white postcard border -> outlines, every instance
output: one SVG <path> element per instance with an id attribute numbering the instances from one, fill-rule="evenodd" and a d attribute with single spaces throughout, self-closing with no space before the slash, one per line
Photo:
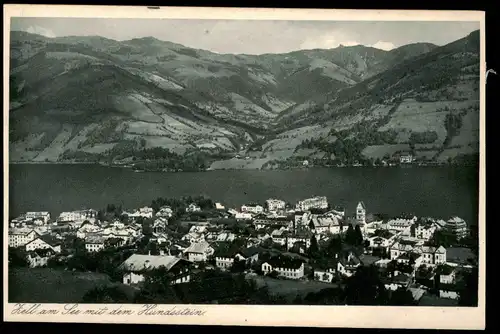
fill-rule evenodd
<path id="1" fill-rule="evenodd" d="M 25 310 L 33 309 L 33 314 L 14 314 L 19 305 L 8 303 L 7 251 L 4 251 L 4 320 L 16 322 L 58 322 L 152 324 L 231 325 L 376 328 L 470 329 L 485 329 L 485 150 L 485 16 L 484 12 L 464 11 L 337 10 L 317 9 L 294 9 L 171 7 L 156 9 L 140 7 L 82 6 L 56 5 L 4 5 L 4 74 L 9 72 L 9 55 L 10 17 L 67 17 L 199 19 L 262 20 L 278 20 L 403 21 L 475 21 L 480 23 L 480 97 L 480 179 L 479 218 L 479 273 L 478 308 L 440 307 L 326 306 L 261 306 L 239 305 L 157 305 L 156 309 L 171 314 L 157 315 L 147 315 L 139 312 L 145 310 L 145 305 L 85 304 L 23 304 Z M 8 226 L 8 186 L 9 182 L 8 169 L 8 105 L 9 87 L 8 76 L 4 76 L 4 226 Z M 119 308 L 133 311 L 133 315 L 109 315 L 110 310 Z M 104 315 L 93 315 L 85 314 L 86 310 L 97 310 L 104 307 L 109 311 Z M 174 315 L 181 310 L 189 309 L 191 313 L 203 313 L 203 315 Z M 8 235 L 4 232 L 4 250 L 8 249 Z M 40 314 L 40 310 L 55 310 L 57 314 Z"/>

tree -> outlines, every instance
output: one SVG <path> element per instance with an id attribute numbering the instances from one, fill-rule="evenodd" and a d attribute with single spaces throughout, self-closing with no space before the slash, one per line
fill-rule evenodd
<path id="1" fill-rule="evenodd" d="M 246 261 L 242 260 L 237 260 L 235 259 L 231 267 L 230 271 L 234 273 L 240 273 L 245 271 L 246 267 Z"/>
<path id="2" fill-rule="evenodd" d="M 353 226 L 352 224 L 349 224 L 348 228 L 346 232 L 345 239 L 346 243 L 350 245 L 354 245 L 355 243 L 355 238 L 356 238 Z"/>
<path id="3" fill-rule="evenodd" d="M 391 293 L 388 304 L 394 306 L 408 306 L 415 305 L 415 301 L 411 292 L 411 291 L 408 290 L 401 287 Z"/>
<path id="4" fill-rule="evenodd" d="M 269 277 L 274 278 L 278 278 L 279 274 L 276 270 L 274 270 L 268 274 Z"/>
<path id="5" fill-rule="evenodd" d="M 356 225 L 354 232 L 355 232 L 353 239 L 354 239 L 354 245 L 359 246 L 361 246 L 363 243 L 363 235 L 361 230 L 360 225 Z"/>
<path id="6" fill-rule="evenodd" d="M 410 235 L 413 237 L 417 236 L 416 235 L 416 224 L 412 224 L 410 227 Z"/>
<path id="7" fill-rule="evenodd" d="M 340 237 L 338 236 L 333 236 L 330 240 L 328 244 L 326 252 L 328 256 L 333 257 L 337 254 L 342 250 L 342 241 Z"/>
<path id="8" fill-rule="evenodd" d="M 152 236 L 153 232 L 153 225 L 152 221 L 148 219 L 144 219 L 142 222 L 142 234 L 149 237 Z"/>
<path id="9" fill-rule="evenodd" d="M 313 235 L 311 238 L 309 250 L 309 253 L 310 257 L 317 257 L 319 253 L 319 249 L 318 242 L 315 236 Z"/>
<path id="10" fill-rule="evenodd" d="M 349 305 L 386 305 L 388 300 L 388 295 L 384 285 L 381 281 L 377 268 L 373 266 L 366 267 L 362 266 L 357 269 L 355 274 L 346 280 L 346 286 L 344 291 L 345 297 L 345 302 Z"/>
<path id="11" fill-rule="evenodd" d="M 466 272 L 464 276 L 464 285 L 460 292 L 459 299 L 459 305 L 464 306 L 477 307 L 478 303 L 478 270 L 479 269 L 475 268 L 469 272 Z"/>
<path id="12" fill-rule="evenodd" d="M 27 259 L 27 255 L 25 251 L 21 248 L 17 248 L 9 247 L 8 250 L 8 264 L 9 268 L 24 267 L 28 267 L 29 263 Z"/>
<path id="13" fill-rule="evenodd" d="M 313 220 L 310 220 L 309 225 L 308 223 L 308 227 L 312 230 L 316 229 L 315 228 L 315 224 L 314 226 Z"/>

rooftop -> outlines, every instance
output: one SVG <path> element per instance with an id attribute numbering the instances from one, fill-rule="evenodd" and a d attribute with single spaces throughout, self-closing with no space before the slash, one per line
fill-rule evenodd
<path id="1" fill-rule="evenodd" d="M 185 251 L 187 253 L 205 253 L 209 247 L 211 247 L 209 243 L 207 242 L 201 242 L 197 243 L 194 243 L 189 246 Z"/>
<path id="2" fill-rule="evenodd" d="M 265 257 L 264 260 L 265 263 L 269 263 L 272 267 L 284 268 L 297 269 L 304 263 L 302 260 L 296 258 L 292 258 L 287 256 L 281 255 L 277 255 L 279 256 L 275 256 Z"/>
<path id="3" fill-rule="evenodd" d="M 164 255 L 151 255 L 133 254 L 125 261 L 120 265 L 120 268 L 128 271 L 137 272 L 145 270 L 158 269 L 156 268 L 165 267 L 168 271 L 176 264 L 180 261 L 186 261 L 174 256 Z"/>

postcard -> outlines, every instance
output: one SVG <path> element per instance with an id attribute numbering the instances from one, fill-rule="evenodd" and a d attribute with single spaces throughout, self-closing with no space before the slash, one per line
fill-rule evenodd
<path id="1" fill-rule="evenodd" d="M 4 320 L 16 322 L 56 322 L 382 328 L 481 329 L 485 327 L 485 37 L 484 12 L 331 10 L 295 9 L 9 5 L 4 7 L 4 107 L 4 292 Z"/>

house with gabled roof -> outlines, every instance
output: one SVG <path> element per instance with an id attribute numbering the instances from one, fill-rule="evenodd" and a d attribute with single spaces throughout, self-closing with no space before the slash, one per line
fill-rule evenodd
<path id="1" fill-rule="evenodd" d="M 343 252 L 336 258 L 337 264 L 337 269 L 338 273 L 344 276 L 349 277 L 353 275 L 356 271 L 358 267 L 362 266 L 363 264 L 359 257 L 355 255 L 351 250 L 347 252 Z"/>
<path id="2" fill-rule="evenodd" d="M 316 263 L 313 268 L 314 274 L 313 273 L 314 280 L 322 282 L 331 283 L 332 281 L 335 277 L 337 273 L 337 269 L 338 265 L 337 260 L 331 259 L 328 260 L 328 261 L 320 263 Z"/>
<path id="3" fill-rule="evenodd" d="M 34 251 L 40 249 L 50 249 L 56 253 L 60 253 L 61 251 L 61 241 L 48 234 L 44 234 L 46 235 L 42 235 L 26 244 L 25 247 L 27 252 Z"/>
<path id="4" fill-rule="evenodd" d="M 132 285 L 142 283 L 145 279 L 145 275 L 153 270 L 163 268 L 171 275 L 172 284 L 186 283 L 190 281 L 190 273 L 191 263 L 184 259 L 178 257 L 165 255 L 153 255 L 133 254 L 119 266 L 119 269 L 123 271 L 123 284 Z"/>
<path id="5" fill-rule="evenodd" d="M 55 255 L 56 255 L 56 252 L 50 248 L 46 248 L 42 249 L 38 249 L 32 250 L 27 252 L 27 260 L 29 264 L 29 267 L 33 268 L 36 267 L 43 267 L 47 265 L 49 259 Z"/>
<path id="6" fill-rule="evenodd" d="M 184 250 L 184 254 L 190 262 L 203 262 L 207 261 L 209 257 L 213 255 L 215 251 L 213 247 L 206 241 L 202 241 L 191 244 L 188 248 Z"/>
<path id="7" fill-rule="evenodd" d="M 304 263 L 301 259 L 293 258 L 287 256 L 281 255 L 275 256 L 265 256 L 263 260 L 261 265 L 261 269 L 264 274 L 269 274 L 275 271 L 279 276 L 290 279 L 301 279 L 304 275 Z"/>
<path id="8" fill-rule="evenodd" d="M 437 247 L 433 246 L 421 246 L 419 250 L 422 255 L 422 263 L 432 265 L 445 264 L 447 260 L 446 259 L 446 250 L 447 249 L 442 246 Z"/>
<path id="9" fill-rule="evenodd" d="M 34 240 L 40 236 L 34 229 L 30 229 L 24 228 L 20 229 L 14 228 L 10 228 L 8 231 L 8 243 L 9 247 L 21 247 Z"/>

